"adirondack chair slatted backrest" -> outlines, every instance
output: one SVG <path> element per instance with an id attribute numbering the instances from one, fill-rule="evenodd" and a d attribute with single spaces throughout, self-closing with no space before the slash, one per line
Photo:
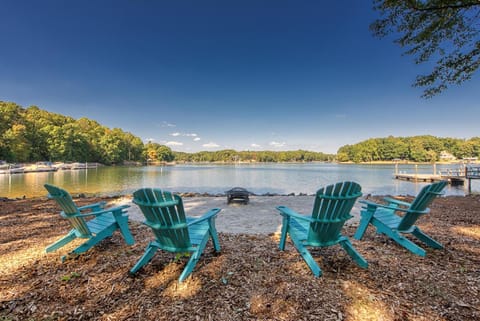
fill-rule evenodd
<path id="1" fill-rule="evenodd" d="M 352 217 L 350 212 L 356 202 L 357 198 L 361 196 L 361 186 L 354 182 L 342 182 L 322 188 L 317 191 L 313 208 L 312 217 L 315 221 L 310 224 L 307 242 L 313 245 L 327 244 L 336 240 L 340 237 L 340 233 L 345 222 Z"/>
<path id="2" fill-rule="evenodd" d="M 70 223 L 73 228 L 77 231 L 79 237 L 88 237 L 92 235 L 85 221 L 82 217 L 74 217 L 75 214 L 81 214 L 78 208 L 73 201 L 70 194 L 66 191 L 58 187 L 48 184 L 43 184 L 49 193 L 49 198 L 54 199 L 61 208 L 63 213 Z"/>
<path id="3" fill-rule="evenodd" d="M 166 249 L 172 250 L 178 252 L 184 251 L 192 247 L 187 225 L 186 217 L 181 197 L 170 192 L 157 189 L 145 188 L 138 190 L 133 194 L 134 198 L 133 202 L 139 206 L 146 219 L 146 224 L 151 227 L 159 244 Z"/>
<path id="4" fill-rule="evenodd" d="M 409 210 L 414 212 L 409 212 L 404 215 L 398 227 L 398 231 L 404 231 L 410 229 L 421 215 L 425 214 L 424 212 L 436 197 L 440 195 L 442 191 L 448 182 L 446 181 L 441 181 L 436 183 L 435 183 L 424 186 L 412 203 L 409 208 Z"/>

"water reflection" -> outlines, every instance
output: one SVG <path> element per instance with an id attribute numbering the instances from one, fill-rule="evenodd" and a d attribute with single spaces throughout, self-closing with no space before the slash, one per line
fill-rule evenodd
<path id="1" fill-rule="evenodd" d="M 313 194 L 318 188 L 338 181 L 351 180 L 361 184 L 364 194 L 383 195 L 416 195 L 426 183 L 412 183 L 393 179 L 394 165 L 346 165 L 313 163 L 315 164 L 271 164 L 233 165 L 190 165 L 134 167 L 103 167 L 85 170 L 68 170 L 53 172 L 0 175 L 0 197 L 35 197 L 47 195 L 42 184 L 49 183 L 61 186 L 72 193 L 103 194 L 109 195 L 128 194 L 141 187 L 158 187 L 178 192 L 190 192 L 220 194 L 235 186 L 241 186 L 257 194 L 272 193 L 284 194 L 295 193 Z M 419 165 L 416 169 L 411 165 L 401 165 L 400 170 L 412 174 L 416 170 L 421 174 L 432 173 L 432 165 Z M 445 191 L 449 195 L 465 195 L 465 186 L 448 186 Z M 480 191 L 479 182 L 473 181 L 472 192 Z M 436 165 L 436 171 L 443 170 L 453 165 Z"/>

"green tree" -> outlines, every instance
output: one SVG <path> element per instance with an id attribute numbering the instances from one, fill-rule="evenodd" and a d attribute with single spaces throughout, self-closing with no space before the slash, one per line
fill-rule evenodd
<path id="1" fill-rule="evenodd" d="M 3 134 L 3 138 L 9 149 L 10 154 L 8 159 L 17 162 L 25 162 L 29 160 L 30 149 L 31 145 L 27 138 L 27 129 L 25 125 L 21 124 L 15 124 Z"/>
<path id="2" fill-rule="evenodd" d="M 154 161 L 169 162 L 173 161 L 175 158 L 175 156 L 171 149 L 167 146 L 156 143 L 155 143 L 150 142 L 145 145 L 144 150 L 144 155 L 145 159 Z"/>
<path id="3" fill-rule="evenodd" d="M 131 161 L 135 160 L 136 161 L 142 160 L 142 154 L 144 145 L 142 141 L 139 137 L 137 137 L 130 133 L 126 133 L 124 136 L 124 140 L 125 142 L 127 155 L 126 156 L 126 160 Z"/>
<path id="4" fill-rule="evenodd" d="M 166 162 L 170 162 L 174 160 L 174 155 L 171 149 L 168 147 L 164 145 L 160 145 L 157 149 L 157 155 L 159 160 L 162 161 Z"/>
<path id="5" fill-rule="evenodd" d="M 27 129 L 26 136 L 30 143 L 30 147 L 29 160 L 36 161 L 47 160 L 51 158 L 48 152 L 48 145 L 47 141 L 48 137 L 48 133 L 42 129 L 52 123 L 51 118 L 51 114 L 35 106 L 31 106 L 25 110 L 25 122 Z"/>
<path id="6" fill-rule="evenodd" d="M 22 124 L 22 108 L 14 103 L 0 101 L 0 160 L 15 161 L 16 157 L 12 148 L 12 140 L 14 139 L 15 133 L 11 131 L 13 125 L 18 124 Z"/>
<path id="7" fill-rule="evenodd" d="M 468 140 L 463 142 L 462 142 L 459 147 L 458 152 L 455 156 L 459 158 L 464 158 L 477 157 L 479 156 L 477 152 L 479 148 L 480 147 L 478 143 L 477 144 L 472 140 Z"/>
<path id="8" fill-rule="evenodd" d="M 86 161 L 93 162 L 102 162 L 102 149 L 100 143 L 101 138 L 105 135 L 105 128 L 95 121 L 84 117 L 77 120 L 76 121 L 79 131 L 81 131 L 87 140 L 88 142 L 87 158 Z"/>
<path id="9" fill-rule="evenodd" d="M 116 128 L 112 130 L 105 127 L 104 135 L 100 138 L 99 145 L 101 152 L 102 158 L 102 162 L 106 164 L 118 164 L 122 162 L 125 158 L 126 152 L 126 145 L 122 139 L 122 131 Z"/>
<path id="10" fill-rule="evenodd" d="M 414 86 L 424 87 L 423 97 L 429 98 L 443 91 L 451 84 L 459 84 L 471 78 L 480 65 L 480 49 L 479 30 L 480 2 L 476 0 L 407 0 L 403 1 L 389 0 L 373 0 L 374 8 L 381 14 L 381 18 L 372 23 L 370 27 L 374 35 L 381 38 L 391 34 L 396 36 L 395 42 L 406 49 L 405 54 L 413 56 L 415 63 L 421 64 L 431 60 L 436 60 L 435 65 L 430 73 L 417 76 Z"/>
<path id="11" fill-rule="evenodd" d="M 49 159 L 56 161 L 89 161 L 88 156 L 88 141 L 84 134 L 79 129 L 77 123 L 67 123 L 62 126 L 49 125 L 44 128 L 44 131 L 48 133 L 47 143 L 49 155 Z"/>
<path id="12" fill-rule="evenodd" d="M 381 160 L 405 159 L 408 158 L 408 146 L 402 139 L 397 137 L 390 136 L 380 140 L 378 153 Z"/>

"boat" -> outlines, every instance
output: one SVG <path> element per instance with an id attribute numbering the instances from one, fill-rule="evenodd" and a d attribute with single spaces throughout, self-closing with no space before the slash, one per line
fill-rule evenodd
<path id="1" fill-rule="evenodd" d="M 6 173 L 6 172 L 9 168 L 10 164 L 7 163 L 3 161 L 0 161 L 0 173 Z"/>
<path id="2" fill-rule="evenodd" d="M 15 174 L 24 173 L 24 167 L 20 165 L 12 164 L 10 164 L 10 168 L 8 170 L 8 174 Z"/>
<path id="3" fill-rule="evenodd" d="M 71 164 L 71 165 L 70 169 L 74 170 L 81 169 L 88 169 L 97 168 L 97 163 L 83 163 L 78 162 Z"/>
<path id="4" fill-rule="evenodd" d="M 38 162 L 34 164 L 24 167 L 24 173 L 39 172 L 53 172 L 58 170 L 58 168 L 53 166 L 54 165 L 50 162 Z"/>
<path id="5" fill-rule="evenodd" d="M 98 167 L 98 163 L 87 163 L 75 162 L 73 163 L 59 163 L 52 165 L 55 167 L 61 170 L 73 170 L 90 169 L 94 169 Z"/>
<path id="6" fill-rule="evenodd" d="M 7 163 L 4 161 L 0 161 L 0 174 L 11 174 L 22 173 L 24 172 L 24 168 L 20 165 L 15 164 Z"/>

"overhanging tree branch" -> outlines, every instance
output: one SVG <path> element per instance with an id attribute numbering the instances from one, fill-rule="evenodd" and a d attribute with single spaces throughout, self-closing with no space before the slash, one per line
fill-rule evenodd
<path id="1" fill-rule="evenodd" d="M 450 84 L 458 85 L 467 80 L 471 79 L 473 74 L 480 68 L 479 40 L 480 28 L 479 20 L 480 12 L 480 0 L 457 1 L 447 0 L 429 0 L 421 1 L 409 0 L 405 1 L 385 0 L 374 0 L 374 9 L 381 13 L 382 17 L 371 24 L 370 28 L 374 36 L 381 38 L 390 34 L 397 35 L 395 42 L 406 48 L 405 55 L 411 55 L 414 59 L 415 63 L 420 64 L 436 59 L 435 65 L 429 74 L 417 76 L 414 86 L 425 88 L 422 96 L 427 99 L 447 89 Z"/>
<path id="2" fill-rule="evenodd" d="M 473 6 L 478 6 L 480 5 L 480 1 L 475 1 L 464 3 L 459 3 L 456 1 L 457 3 L 453 4 L 449 4 L 437 6 L 424 6 L 422 7 L 418 6 L 419 2 L 420 1 L 408 1 L 411 9 L 418 11 L 434 11 L 450 9 L 458 9 L 469 8 Z"/>

